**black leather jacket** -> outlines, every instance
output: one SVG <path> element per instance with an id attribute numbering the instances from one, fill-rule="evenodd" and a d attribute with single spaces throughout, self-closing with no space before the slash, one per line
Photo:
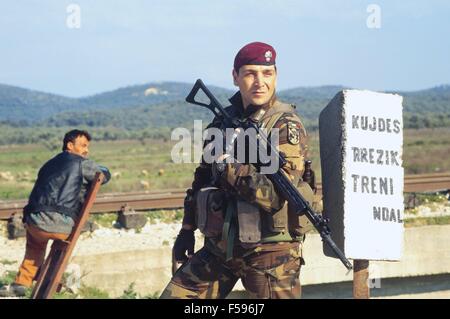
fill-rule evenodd
<path id="1" fill-rule="evenodd" d="M 39 171 L 37 180 L 30 195 L 28 204 L 24 207 L 24 216 L 30 213 L 51 211 L 49 212 L 58 212 L 73 218 L 76 217 L 81 208 L 82 203 L 80 197 L 80 193 L 82 186 L 83 180 L 81 164 L 85 159 L 83 157 L 67 152 L 62 152 L 47 162 Z"/>

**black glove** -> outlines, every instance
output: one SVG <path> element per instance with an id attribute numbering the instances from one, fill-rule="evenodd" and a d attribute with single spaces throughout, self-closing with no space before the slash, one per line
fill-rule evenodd
<path id="1" fill-rule="evenodd" d="M 175 241 L 173 248 L 174 255 L 177 262 L 183 262 L 187 261 L 188 257 L 192 256 L 194 252 L 195 238 L 193 230 L 188 230 L 182 228 L 179 233 Z M 187 250 L 187 256 L 185 255 Z"/>

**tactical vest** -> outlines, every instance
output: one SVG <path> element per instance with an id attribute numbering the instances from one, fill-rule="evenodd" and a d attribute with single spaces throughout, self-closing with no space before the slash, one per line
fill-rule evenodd
<path id="1" fill-rule="evenodd" d="M 269 213 L 261 210 L 261 230 L 262 234 L 261 238 L 261 242 L 267 242 L 286 241 L 302 239 L 305 233 L 312 229 L 312 223 L 303 215 L 298 216 L 293 210 L 287 202 L 285 202 L 284 207 L 275 213 Z M 294 114 L 294 106 L 277 101 L 267 112 L 262 118 L 260 127 L 266 129 L 269 134 L 281 117 L 286 114 Z M 314 198 L 314 194 L 310 186 L 300 178 L 293 181 L 301 195 L 312 205 Z"/>
<path id="2" fill-rule="evenodd" d="M 229 239 L 237 235 L 238 230 L 239 242 L 253 244 L 261 243 L 300 240 L 303 239 L 303 235 L 312 228 L 308 219 L 304 216 L 298 216 L 289 206 L 287 201 L 280 210 L 274 213 L 268 212 L 261 210 L 256 206 L 236 198 L 230 199 L 226 206 L 226 211 L 213 209 L 210 200 L 212 192 L 217 191 L 217 188 L 204 188 L 198 192 L 196 200 L 196 219 L 199 230 L 207 237 L 216 237 L 221 236 L 224 242 L 233 243 Z M 291 105 L 282 103 L 277 101 L 260 119 L 260 127 L 266 129 L 268 133 L 275 125 L 284 114 L 294 114 L 294 109 Z M 312 204 L 314 196 L 313 192 L 309 185 L 300 179 L 294 181 L 299 191 L 308 202 Z M 228 253 L 231 249 L 231 245 L 227 245 Z"/>
<path id="3" fill-rule="evenodd" d="M 82 173 L 81 164 L 84 159 L 83 157 L 66 152 L 62 152 L 47 162 L 39 171 L 37 180 L 30 195 L 28 204 L 24 207 L 24 214 L 40 212 L 57 212 L 75 218 L 81 209 L 82 203 L 80 196 L 83 178 Z"/>

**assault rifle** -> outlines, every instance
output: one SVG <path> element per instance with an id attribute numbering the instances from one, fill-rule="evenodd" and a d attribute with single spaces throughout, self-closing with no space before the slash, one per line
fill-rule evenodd
<path id="1" fill-rule="evenodd" d="M 307 202 L 292 183 L 286 173 L 281 169 L 286 163 L 284 156 L 278 152 L 268 139 L 264 131 L 259 128 L 257 124 L 257 120 L 240 120 L 231 117 L 215 97 L 204 84 L 201 79 L 198 79 L 186 99 L 187 102 L 193 104 L 205 107 L 212 111 L 216 117 L 222 121 L 226 128 L 233 128 L 236 130 L 243 130 L 252 129 L 257 132 L 257 139 L 263 143 L 258 143 L 259 147 L 266 148 L 261 150 L 263 154 L 270 154 L 274 158 L 278 158 L 278 168 L 276 172 L 272 174 L 265 174 L 273 184 L 278 193 L 289 203 L 298 215 L 304 214 L 311 222 L 319 233 L 322 239 L 334 252 L 348 270 L 352 270 L 352 265 L 335 243 L 330 237 L 331 231 L 328 225 L 329 220 L 316 213 Z M 208 97 L 209 103 L 197 100 L 196 97 L 200 90 Z M 264 166 L 264 163 L 259 162 L 254 164 L 257 168 Z M 259 141 L 250 141 L 254 143 Z"/>

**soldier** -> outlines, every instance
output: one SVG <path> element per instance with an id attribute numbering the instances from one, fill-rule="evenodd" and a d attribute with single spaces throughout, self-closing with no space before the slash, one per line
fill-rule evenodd
<path id="1" fill-rule="evenodd" d="M 183 262 L 162 294 L 160 298 L 226 298 L 239 278 L 252 298 L 299 298 L 302 293 L 299 280 L 300 268 L 304 263 L 301 253 L 301 244 L 304 237 L 304 231 L 298 217 L 291 212 L 286 201 L 279 197 L 270 180 L 262 174 L 251 164 L 237 162 L 219 166 L 205 162 L 204 157 L 196 170 L 192 188 L 188 190 L 185 200 L 185 211 L 181 229 L 173 248 L 174 258 L 179 262 Z M 259 119 L 259 125 L 269 130 L 273 128 L 279 129 L 279 151 L 285 155 L 287 163 L 283 168 L 295 185 L 305 189 L 312 195 L 312 191 L 307 184 L 302 182 L 306 152 L 306 132 L 292 105 L 280 102 L 276 97 L 277 70 L 275 65 L 276 53 L 272 46 L 258 41 L 246 45 L 236 55 L 232 74 L 234 83 L 240 90 L 230 99 L 231 105 L 226 110 L 232 117 L 243 119 Z M 194 232 L 198 227 L 205 236 L 204 246 L 194 254 L 195 237 Z M 217 117 L 208 127 L 225 129 Z"/>
<path id="2" fill-rule="evenodd" d="M 108 182 L 110 178 L 109 170 L 105 167 L 97 165 L 94 161 L 87 159 L 91 137 L 87 131 L 73 130 L 64 135 L 62 152 L 51 159 L 40 169 L 36 182 L 30 195 L 28 203 L 24 208 L 24 221 L 26 229 L 26 249 L 24 259 L 13 284 L 0 288 L 0 297 L 24 296 L 27 288 L 31 287 L 39 268 L 43 264 L 48 240 L 66 240 L 72 231 L 76 216 L 80 212 L 88 186 L 94 179 L 97 172 L 102 172 L 105 176 L 103 184 Z"/>

